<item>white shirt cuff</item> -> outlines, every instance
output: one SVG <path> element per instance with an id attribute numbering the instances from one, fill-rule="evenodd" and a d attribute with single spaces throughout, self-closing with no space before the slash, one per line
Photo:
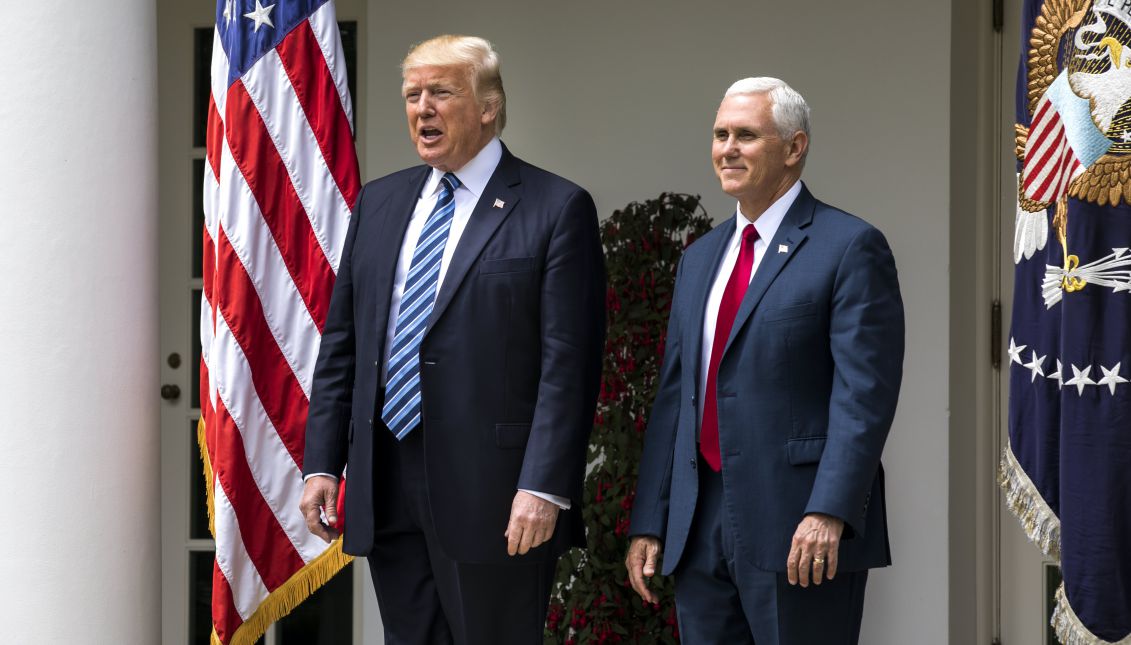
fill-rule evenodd
<path id="1" fill-rule="evenodd" d="M 338 477 L 334 475 L 327 473 L 311 473 L 303 477 L 304 483 L 313 477 L 320 476 L 330 477 L 336 481 L 338 481 Z"/>
<path id="2" fill-rule="evenodd" d="M 567 498 L 562 497 L 555 495 L 540 492 L 526 489 L 519 489 L 520 491 L 525 492 L 550 502 L 556 505 L 563 510 L 569 510 L 571 506 L 571 501 Z"/>

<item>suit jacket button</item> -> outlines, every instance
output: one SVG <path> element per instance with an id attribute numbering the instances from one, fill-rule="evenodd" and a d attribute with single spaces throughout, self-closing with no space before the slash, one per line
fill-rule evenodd
<path id="1" fill-rule="evenodd" d="M 369 425 L 373 426 L 373 421 L 371 417 L 368 421 Z"/>
<path id="2" fill-rule="evenodd" d="M 695 458 L 690 458 L 689 460 L 690 466 L 691 464 L 692 469 L 696 469 L 697 466 Z"/>

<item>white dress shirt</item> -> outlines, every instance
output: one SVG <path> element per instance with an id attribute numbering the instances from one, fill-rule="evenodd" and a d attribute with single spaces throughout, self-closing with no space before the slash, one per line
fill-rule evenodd
<path id="1" fill-rule="evenodd" d="M 726 285 L 737 262 L 740 248 L 743 228 L 752 223 L 741 213 L 741 206 L 737 206 L 734 218 L 735 228 L 725 254 L 720 264 L 708 297 L 703 322 L 701 359 L 698 400 L 705 401 L 706 384 L 719 309 Z M 801 191 L 801 181 L 797 180 L 790 189 L 764 211 L 753 224 L 758 233 L 758 238 L 754 244 L 754 258 L 750 275 L 751 282 L 765 254 L 785 215 Z M 696 423 L 701 424 L 703 415 L 700 413 Z"/>
<path id="2" fill-rule="evenodd" d="M 462 184 L 454 192 L 455 211 L 442 257 L 438 276 L 437 289 L 438 294 L 459 241 L 486 186 L 496 169 L 502 157 L 502 146 L 498 138 L 492 138 L 471 161 L 453 173 Z M 397 319 L 407 277 L 418 240 L 427 220 L 439 198 L 444 171 L 433 168 L 422 189 L 405 233 L 395 273 L 379 383 L 383 387 L 387 380 L 388 361 L 395 336 Z M 551 502 L 564 509 L 570 509 L 570 499 L 535 491 L 519 489 Z"/>
<path id="3" fill-rule="evenodd" d="M 437 295 L 441 288 L 452 257 L 474 209 L 502 157 L 502 147 L 498 138 L 493 138 L 472 160 L 453 173 L 462 184 L 454 193 L 455 210 L 446 245 L 443 252 L 437 283 Z M 381 387 L 386 383 L 388 362 L 394 339 L 398 314 L 407 276 L 420 234 L 440 195 L 443 171 L 433 168 L 422 189 L 405 233 L 395 273 L 380 379 Z"/>

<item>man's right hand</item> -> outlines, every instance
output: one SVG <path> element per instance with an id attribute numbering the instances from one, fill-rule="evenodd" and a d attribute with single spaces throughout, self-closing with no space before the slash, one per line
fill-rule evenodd
<path id="1" fill-rule="evenodd" d="M 649 536 L 636 536 L 631 539 L 625 562 L 630 583 L 643 600 L 650 603 L 656 603 L 660 600 L 648 586 L 647 578 L 651 578 L 656 573 L 657 559 L 662 549 L 662 545 L 659 539 Z"/>
<path id="2" fill-rule="evenodd" d="M 309 531 L 325 541 L 330 542 L 337 537 L 337 503 L 339 487 L 337 482 L 334 478 L 322 475 L 316 475 L 311 477 L 305 482 L 303 494 L 300 503 L 300 509 L 304 517 Z M 326 523 L 321 520 L 323 511 L 326 518 Z"/>

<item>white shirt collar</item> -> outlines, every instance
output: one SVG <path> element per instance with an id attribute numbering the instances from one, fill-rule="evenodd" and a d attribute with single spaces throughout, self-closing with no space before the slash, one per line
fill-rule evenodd
<path id="1" fill-rule="evenodd" d="M 760 239 L 767 244 L 771 242 L 786 214 L 800 193 L 803 182 L 799 178 L 789 190 L 768 207 L 754 223 Z M 742 214 L 740 204 L 736 209 L 735 219 L 737 230 L 739 234 L 750 221 Z"/>
<path id="2" fill-rule="evenodd" d="M 467 188 L 478 200 L 502 158 L 502 146 L 500 140 L 494 136 L 468 163 L 453 173 L 461 181 L 461 187 Z M 441 179 L 446 172 L 433 168 L 422 190 L 422 196 L 432 195 L 438 190 Z"/>

